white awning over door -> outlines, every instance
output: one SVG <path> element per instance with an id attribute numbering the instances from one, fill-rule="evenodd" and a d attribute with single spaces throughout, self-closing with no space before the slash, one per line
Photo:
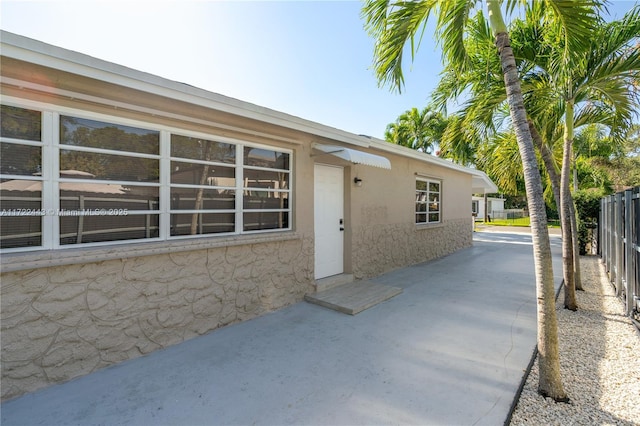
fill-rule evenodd
<path id="1" fill-rule="evenodd" d="M 375 167 L 386 169 L 391 169 L 391 162 L 385 157 L 360 151 L 353 149 L 339 146 L 329 145 L 314 144 L 313 148 L 328 154 L 342 159 L 355 164 L 360 164 Z"/>

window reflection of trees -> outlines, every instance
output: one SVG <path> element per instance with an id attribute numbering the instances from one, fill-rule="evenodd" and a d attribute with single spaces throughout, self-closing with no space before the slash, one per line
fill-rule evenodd
<path id="1" fill-rule="evenodd" d="M 440 222 L 440 183 L 438 182 L 417 179 L 416 182 L 416 208 L 415 213 L 416 219 L 416 223 L 429 223 Z"/>
<path id="2" fill-rule="evenodd" d="M 236 156 L 236 147 L 232 144 L 177 135 L 171 135 L 171 157 L 202 161 L 203 163 L 188 162 L 172 160 L 171 165 L 171 183 L 194 185 L 198 188 L 172 188 L 172 209 L 194 210 L 190 217 L 189 230 L 188 236 L 212 232 L 231 232 L 235 230 L 234 220 L 235 216 L 227 214 L 203 213 L 206 209 L 235 209 L 235 169 L 231 167 L 221 166 L 220 163 L 234 165 Z M 185 224 L 186 214 L 172 214 L 172 235 L 182 235 L 186 234 L 181 229 Z M 192 200 L 193 204 L 185 206 L 186 200 Z M 216 190 L 210 190 L 211 186 L 220 187 Z M 233 226 L 230 230 L 230 219 Z"/>
<path id="3" fill-rule="evenodd" d="M 60 116 L 60 144 L 64 147 L 59 151 L 60 207 L 62 211 L 125 210 L 130 214 L 92 216 L 76 215 L 60 217 L 60 245 L 92 242 L 111 241 L 159 237 L 159 214 L 135 214 L 144 211 L 159 211 L 159 132 L 140 128 L 69 116 Z M 139 185 L 149 183 L 158 185 L 149 186 Z"/>
<path id="4" fill-rule="evenodd" d="M 287 211 L 289 207 L 289 154 L 268 149 L 246 146 L 244 150 L 244 162 L 245 166 L 244 175 L 244 192 L 243 209 L 251 211 L 244 214 L 244 230 L 271 229 L 279 229 L 289 227 Z M 276 212 L 268 210 L 281 210 Z"/>
<path id="5" fill-rule="evenodd" d="M 0 179 L 0 203 L 2 210 L 14 212 L 39 212 L 42 207 L 42 184 L 41 180 L 42 150 L 42 112 L 18 107 L 3 105 L 0 108 L 0 137 L 4 138 L 0 146 L 0 174 L 6 175 Z M 38 247 L 42 245 L 42 217 L 38 215 L 18 215 L 14 216 L 4 216 L 0 221 L 0 248 Z"/>

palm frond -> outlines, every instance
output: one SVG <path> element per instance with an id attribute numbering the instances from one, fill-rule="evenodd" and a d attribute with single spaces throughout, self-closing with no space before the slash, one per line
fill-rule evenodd
<path id="1" fill-rule="evenodd" d="M 545 2 L 550 9 L 553 10 L 555 18 L 559 21 L 564 33 L 564 43 L 569 52 L 574 52 L 579 51 L 587 47 L 590 36 L 601 21 L 598 12 L 603 6 L 603 2 L 598 0 L 546 0 Z"/>
<path id="2" fill-rule="evenodd" d="M 430 15 L 438 5 L 438 0 L 408 1 L 374 0 L 368 0 L 361 11 L 365 21 L 365 28 L 371 37 L 375 40 L 373 68 L 380 85 L 390 85 L 392 89 L 401 92 L 404 85 L 404 78 L 402 70 L 403 58 L 407 43 L 411 43 L 411 54 L 415 54 L 415 38 L 422 26 L 426 25 Z"/>
<path id="3" fill-rule="evenodd" d="M 443 53 L 447 58 L 449 62 L 458 67 L 463 68 L 466 66 L 466 50 L 464 40 L 464 31 L 469 19 L 472 10 L 474 9 L 475 1 L 463 0 L 442 0 L 439 4 L 439 12 L 436 27 L 436 33 L 438 38 L 442 44 Z"/>

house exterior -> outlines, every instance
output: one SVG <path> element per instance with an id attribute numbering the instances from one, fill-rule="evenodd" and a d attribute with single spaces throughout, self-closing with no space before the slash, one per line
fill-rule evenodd
<path id="1" fill-rule="evenodd" d="M 495 197 L 487 197 L 479 196 L 472 196 L 472 211 L 477 220 L 484 220 L 485 216 L 485 209 L 486 207 L 486 212 L 489 216 L 489 218 L 493 218 L 499 216 L 504 210 L 504 199 Z"/>
<path id="2" fill-rule="evenodd" d="M 110 63 L 3 31 L 1 35 L 1 89 L 2 119 L 0 179 L 2 394 L 3 400 L 103 368 L 303 300 L 305 293 L 314 292 L 319 279 L 344 273 L 365 278 L 451 253 L 472 244 L 470 196 L 493 184 L 484 174 L 419 152 L 350 133 Z"/>

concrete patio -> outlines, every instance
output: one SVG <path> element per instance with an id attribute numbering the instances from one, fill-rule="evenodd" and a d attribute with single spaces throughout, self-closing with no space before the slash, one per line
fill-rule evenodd
<path id="1" fill-rule="evenodd" d="M 401 269 L 370 280 L 375 283 L 402 288 L 403 293 L 353 316 L 303 302 L 252 320 L 223 328 L 209 334 L 57 386 L 51 387 L 2 404 L 2 425 L 320 425 L 418 424 L 423 425 L 503 425 L 536 343 L 535 287 L 530 236 L 524 234 L 479 232 L 474 234 L 474 246 L 437 260 Z M 556 285 L 561 283 L 560 237 L 552 236 Z"/>

